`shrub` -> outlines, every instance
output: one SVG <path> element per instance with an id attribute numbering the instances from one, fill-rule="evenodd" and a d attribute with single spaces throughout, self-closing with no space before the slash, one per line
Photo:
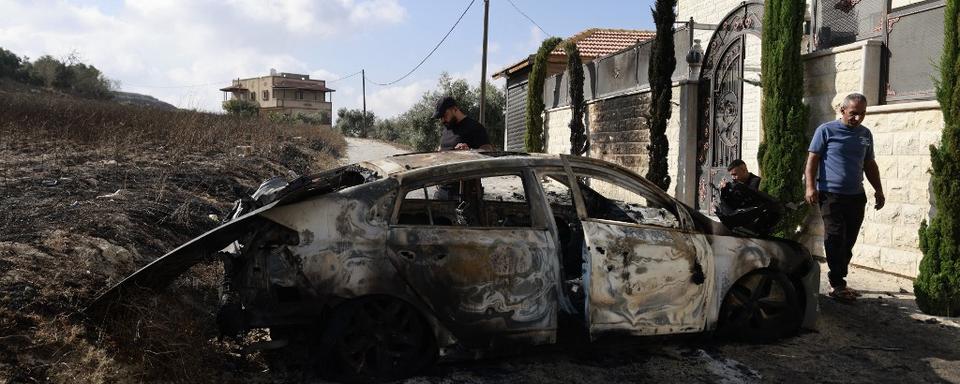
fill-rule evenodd
<path id="1" fill-rule="evenodd" d="M 671 180 L 668 173 L 667 160 L 669 149 L 669 143 L 665 133 L 671 115 L 672 77 L 676 64 L 674 41 L 674 24 L 676 17 L 674 10 L 677 0 L 657 0 L 652 11 L 656 26 L 656 35 L 652 44 L 652 51 L 649 61 L 648 75 L 650 80 L 651 94 L 649 130 L 650 130 L 650 143 L 647 148 L 649 157 L 648 168 L 645 177 L 666 192 Z"/>
<path id="2" fill-rule="evenodd" d="M 918 306 L 925 313 L 944 316 L 960 316 L 960 80 L 960 34 L 957 27 L 960 22 L 960 0 L 946 0 L 944 50 L 941 59 L 941 77 L 937 87 L 937 94 L 945 122 L 939 148 L 931 145 L 930 149 L 932 162 L 931 181 L 935 212 L 929 224 L 923 222 L 919 230 L 921 250 L 924 254 L 914 286 Z"/>
<path id="3" fill-rule="evenodd" d="M 557 37 L 550 37 L 543 41 L 537 53 L 534 58 L 530 74 L 528 76 L 528 82 L 526 112 L 526 123 L 525 146 L 527 152 L 543 152 L 544 148 L 543 127 L 543 117 L 540 115 L 544 112 L 543 92 L 548 62 L 549 55 L 562 40 Z"/>
<path id="4" fill-rule="evenodd" d="M 259 115 L 259 105 L 253 101 L 238 99 L 231 99 L 223 102 L 222 107 L 228 114 L 246 117 Z"/>
<path id="5" fill-rule="evenodd" d="M 765 4 L 762 39 L 761 67 L 762 73 L 762 115 L 763 137 L 758 154 L 762 178 L 760 189 L 783 203 L 803 201 L 805 190 L 802 180 L 807 140 L 805 133 L 808 120 L 808 109 L 803 103 L 803 66 L 801 56 L 801 39 L 805 4 L 794 0 L 767 0 Z M 800 209 L 788 211 L 773 232 L 778 236 L 792 238 L 798 234 L 797 229 L 806 217 L 808 210 L 805 204 Z"/>

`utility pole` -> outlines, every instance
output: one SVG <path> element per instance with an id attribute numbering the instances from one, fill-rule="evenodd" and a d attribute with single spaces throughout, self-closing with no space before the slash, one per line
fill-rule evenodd
<path id="1" fill-rule="evenodd" d="M 485 124 L 485 106 L 486 102 L 485 98 L 486 90 L 486 80 L 487 58 L 488 25 L 489 5 L 489 0 L 484 0 L 484 10 L 483 33 L 482 62 L 480 92 L 480 104 L 479 121 L 481 124 Z"/>
<path id="2" fill-rule="evenodd" d="M 361 69 L 362 81 L 363 106 L 362 117 L 362 130 L 360 136 L 365 138 L 367 135 L 367 113 L 366 106 L 365 83 L 365 69 Z"/>

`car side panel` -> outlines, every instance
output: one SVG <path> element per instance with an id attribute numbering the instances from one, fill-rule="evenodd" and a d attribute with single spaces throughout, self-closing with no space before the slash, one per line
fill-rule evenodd
<path id="1" fill-rule="evenodd" d="M 547 230 L 522 228 L 470 228 L 415 226 L 399 226 L 391 229 L 388 239 L 388 252 L 401 274 L 433 310 L 440 321 L 468 346 L 481 347 L 511 339 L 510 344 L 523 339 L 525 344 L 542 344 L 555 342 L 557 303 L 556 281 L 559 273 L 554 242 Z"/>
<path id="2" fill-rule="evenodd" d="M 609 330 L 644 335 L 698 332 L 704 330 L 706 315 L 713 310 L 711 300 L 714 290 L 713 265 L 708 246 L 702 235 L 656 227 L 627 225 L 587 219 L 583 224 L 586 239 L 589 264 L 588 303 L 591 336 L 597 336 Z"/>

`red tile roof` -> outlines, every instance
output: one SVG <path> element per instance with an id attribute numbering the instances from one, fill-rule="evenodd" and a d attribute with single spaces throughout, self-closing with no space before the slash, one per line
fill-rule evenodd
<path id="1" fill-rule="evenodd" d="M 639 43 L 653 39 L 655 35 L 655 31 L 635 30 L 591 28 L 583 31 L 567 39 L 575 41 L 582 57 L 597 57 L 610 54 Z M 558 46 L 551 54 L 564 54 L 562 46 Z"/>
<path id="2" fill-rule="evenodd" d="M 655 37 L 655 31 L 617 29 L 591 28 L 578 33 L 568 39 L 575 41 L 581 54 L 581 59 L 585 61 L 593 60 L 598 57 L 611 54 L 639 43 L 651 40 Z M 494 73 L 493 78 L 498 78 L 518 71 L 529 65 L 533 56 L 531 55 Z M 560 44 L 555 50 L 551 52 L 552 60 L 559 56 L 565 59 L 566 55 L 563 49 L 563 44 Z"/>

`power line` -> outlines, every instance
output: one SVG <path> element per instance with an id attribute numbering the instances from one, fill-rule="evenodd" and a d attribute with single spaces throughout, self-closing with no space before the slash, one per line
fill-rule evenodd
<path id="1" fill-rule="evenodd" d="M 553 36 L 545 31 L 542 27 L 525 13 L 517 7 L 517 5 L 511 0 L 507 0 L 512 6 L 515 10 L 528 20 L 535 26 L 543 33 L 548 36 Z"/>
<path id="2" fill-rule="evenodd" d="M 332 83 L 347 79 L 351 78 L 357 75 L 361 74 L 362 71 L 358 71 L 354 73 L 337 79 L 335 80 L 326 81 L 326 83 Z"/>
<path id="3" fill-rule="evenodd" d="M 450 35 L 460 22 L 472 6 L 476 0 L 471 0 L 466 8 L 455 23 L 445 35 L 427 55 L 412 69 L 400 78 L 390 82 L 380 83 L 370 80 L 371 83 L 381 86 L 388 86 L 396 83 L 408 77 L 423 65 L 427 59 L 429 59 Z"/>

